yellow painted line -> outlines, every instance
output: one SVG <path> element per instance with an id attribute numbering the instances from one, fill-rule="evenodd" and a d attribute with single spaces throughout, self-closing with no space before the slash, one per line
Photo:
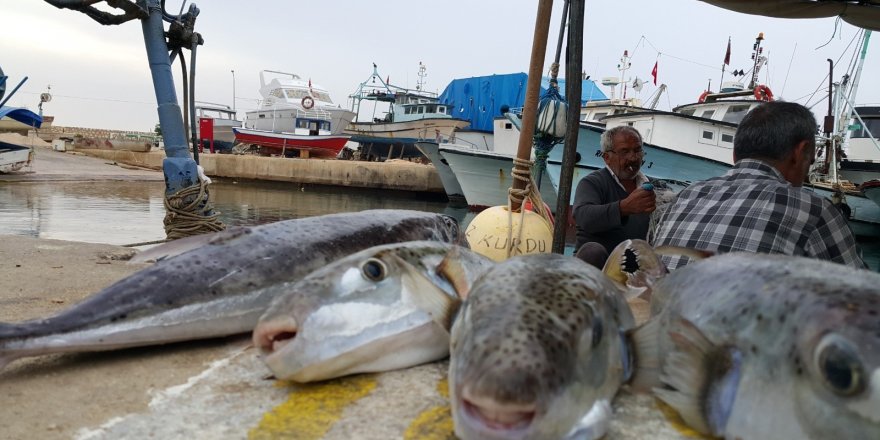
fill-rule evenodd
<path id="1" fill-rule="evenodd" d="M 687 426 L 685 422 L 674 408 L 659 399 L 655 398 L 654 400 L 658 408 L 673 428 L 682 434 L 688 437 L 706 440 L 712 440 L 715 438 L 700 433 Z"/>
<path id="2" fill-rule="evenodd" d="M 417 416 L 404 433 L 403 440 L 452 440 L 456 438 L 453 433 L 453 424 L 450 405 L 448 403 L 444 405 L 433 406 Z M 448 400 L 449 398 L 448 383 L 448 378 L 444 378 L 438 382 L 437 390 L 439 394 Z"/>
<path id="3" fill-rule="evenodd" d="M 288 400 L 264 415 L 259 424 L 248 433 L 248 439 L 254 440 L 286 438 L 304 440 L 320 440 L 341 417 L 344 409 L 350 404 L 366 396 L 378 385 L 374 375 L 360 375 L 315 384 L 297 385 L 289 395 Z M 280 382 L 281 386 L 291 386 L 291 384 Z"/>

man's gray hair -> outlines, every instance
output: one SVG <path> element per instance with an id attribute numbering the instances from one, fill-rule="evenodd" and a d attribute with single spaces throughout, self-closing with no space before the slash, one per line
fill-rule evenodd
<path id="1" fill-rule="evenodd" d="M 601 152 L 604 153 L 613 149 L 613 140 L 616 135 L 626 135 L 634 137 L 638 139 L 639 145 L 643 144 L 642 138 L 638 130 L 628 125 L 623 125 L 621 126 L 617 126 L 605 131 L 601 136 L 600 145 L 601 143 Z"/>

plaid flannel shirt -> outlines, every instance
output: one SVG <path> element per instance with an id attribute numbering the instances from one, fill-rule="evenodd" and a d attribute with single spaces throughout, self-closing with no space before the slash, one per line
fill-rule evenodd
<path id="1" fill-rule="evenodd" d="M 806 256 L 824 259 L 865 269 L 853 235 L 845 218 L 829 200 L 808 190 L 791 186 L 777 169 L 759 160 L 746 159 L 740 161 L 724 175 L 695 183 L 681 191 L 665 212 L 653 236 L 653 246 L 669 245 L 718 252 L 742 251 Z M 672 270 L 687 263 L 689 258 L 678 256 L 663 256 L 663 262 Z"/>

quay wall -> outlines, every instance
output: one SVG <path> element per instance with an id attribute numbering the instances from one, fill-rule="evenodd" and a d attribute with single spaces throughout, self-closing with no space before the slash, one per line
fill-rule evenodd
<path id="1" fill-rule="evenodd" d="M 247 155 L 213 154 L 200 154 L 199 160 L 207 175 L 214 177 L 277 181 L 325 185 L 399 190 L 420 192 L 445 193 L 437 171 L 433 166 L 402 161 L 380 162 L 371 162 L 340 160 L 281 158 Z M 163 151 L 139 152 L 120 150 L 94 149 L 77 149 L 76 151 L 89 155 L 125 164 L 160 170 L 165 156 Z"/>

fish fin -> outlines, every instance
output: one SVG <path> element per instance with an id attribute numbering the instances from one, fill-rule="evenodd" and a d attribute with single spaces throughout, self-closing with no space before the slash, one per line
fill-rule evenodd
<path id="1" fill-rule="evenodd" d="M 459 307 L 462 301 L 459 298 L 453 297 L 428 279 L 420 275 L 415 276 L 405 275 L 404 281 L 408 286 L 408 291 L 411 292 L 410 299 L 415 306 L 423 310 L 431 316 L 432 320 L 449 332 Z M 400 259 L 401 264 L 408 264 L 404 260 Z M 412 273 L 416 273 L 414 268 Z"/>
<path id="2" fill-rule="evenodd" d="M 637 239 L 628 239 L 616 246 L 607 259 L 602 271 L 622 288 L 626 299 L 641 298 L 649 300 L 653 284 L 668 273 L 666 268 L 655 251 L 646 241 Z"/>
<path id="3" fill-rule="evenodd" d="M 632 355 L 634 372 L 629 384 L 634 392 L 650 393 L 652 389 L 661 384 L 660 375 L 661 369 L 660 360 L 659 334 L 661 327 L 659 320 L 653 319 L 635 329 L 625 332 L 625 338 L 630 344 L 630 351 Z"/>
<path id="4" fill-rule="evenodd" d="M 733 358 L 730 351 L 714 344 L 690 321 L 681 318 L 674 321 L 669 331 L 669 336 L 674 346 L 673 350 L 667 353 L 660 378 L 663 386 L 654 388 L 655 395 L 676 410 L 690 427 L 704 434 L 721 436 L 732 406 L 738 380 L 738 360 Z M 737 372 L 732 376 L 728 373 L 733 370 Z M 733 389 L 733 394 L 727 393 Z"/>
<path id="5" fill-rule="evenodd" d="M 579 421 L 575 425 L 569 433 L 564 438 L 564 440 L 596 440 L 604 437 L 607 432 L 608 432 L 613 415 L 613 411 L 609 401 L 605 399 L 600 399 L 594 403 L 589 412 Z"/>
<path id="6" fill-rule="evenodd" d="M 236 227 L 230 227 L 223 231 L 192 236 L 177 239 L 146 250 L 135 254 L 128 262 L 133 264 L 142 263 L 152 263 L 161 261 L 190 251 L 208 245 L 216 245 L 224 243 L 251 232 L 249 227 L 241 226 Z"/>
<path id="7" fill-rule="evenodd" d="M 462 301 L 466 299 L 469 293 L 470 285 L 466 270 L 462 264 L 461 248 L 457 246 L 452 246 L 436 269 L 438 274 L 448 281 L 452 286 L 458 296 Z"/>
<path id="8" fill-rule="evenodd" d="M 669 256 L 685 256 L 697 260 L 708 258 L 717 254 L 713 251 L 694 249 L 685 247 L 664 245 L 654 248 L 654 252 L 660 255 Z"/>

